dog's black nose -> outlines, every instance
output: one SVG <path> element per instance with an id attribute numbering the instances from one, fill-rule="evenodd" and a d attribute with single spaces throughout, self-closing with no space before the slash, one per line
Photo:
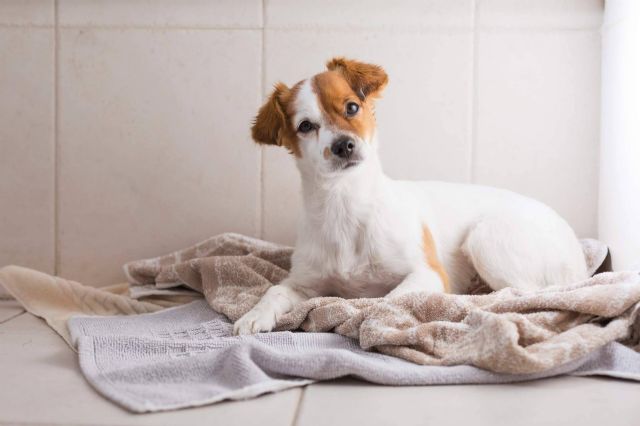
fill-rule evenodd
<path id="1" fill-rule="evenodd" d="M 355 148 L 355 142 L 349 137 L 343 136 L 334 141 L 331 147 L 331 152 L 338 157 L 346 159 L 350 157 L 353 152 Z"/>

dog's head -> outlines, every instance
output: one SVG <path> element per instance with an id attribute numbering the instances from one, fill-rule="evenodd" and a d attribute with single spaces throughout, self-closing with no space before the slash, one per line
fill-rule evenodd
<path id="1" fill-rule="evenodd" d="M 387 75 L 381 67 L 342 58 L 335 58 L 327 63 L 327 70 L 309 79 L 303 80 L 290 88 L 281 83 L 277 84 L 268 100 L 260 109 L 252 129 L 253 139 L 260 144 L 284 146 L 306 167 L 311 168 L 315 173 L 332 175 L 356 168 L 375 152 L 374 142 L 376 129 L 374 113 L 374 103 L 387 83 L 388 79 Z"/>

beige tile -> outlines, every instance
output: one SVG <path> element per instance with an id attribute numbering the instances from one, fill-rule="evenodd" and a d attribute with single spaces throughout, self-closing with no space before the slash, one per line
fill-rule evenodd
<path id="1" fill-rule="evenodd" d="M 20 303 L 15 300 L 4 300 L 0 299 L 0 324 L 10 320 L 21 314 L 25 312 Z"/>
<path id="2" fill-rule="evenodd" d="M 218 0 L 214 1 L 206 0 L 190 0 L 177 2 L 170 0 L 134 0 L 124 1 L 84 0 L 59 0 L 59 23 L 64 26 L 103 26 L 130 27 L 135 26 L 150 27 L 204 27 L 227 28 L 257 28 L 262 26 L 262 5 L 261 0 Z"/>
<path id="3" fill-rule="evenodd" d="M 385 67 L 390 77 L 390 82 L 377 107 L 377 115 L 380 143 L 380 154 L 385 171 L 392 177 L 404 179 L 436 179 L 468 182 L 470 166 L 471 56 L 472 34 L 467 32 L 438 33 L 339 32 L 269 30 L 266 34 L 266 59 L 265 80 L 268 87 L 279 80 L 291 84 L 322 71 L 326 61 L 334 56 L 343 55 L 377 63 Z M 282 153 L 271 153 L 275 148 L 265 148 L 264 171 L 264 233 L 266 238 L 289 243 L 293 241 L 299 180 L 292 177 L 297 173 L 291 159 Z M 292 65 L 292 58 L 305 58 Z"/>
<path id="4" fill-rule="evenodd" d="M 83 377 L 78 366 L 76 354 L 41 320 L 29 314 L 24 314 L 0 325 L 0 375 L 2 382 L 0 389 L 0 424 L 32 423 L 66 425 L 187 425 L 234 424 L 269 426 L 291 424 L 301 390 L 294 389 L 245 401 L 233 402 L 224 402 L 210 406 L 155 414 L 131 414 L 105 399 L 93 390 Z"/>
<path id="5" fill-rule="evenodd" d="M 552 28 L 581 29 L 588 28 L 597 29 L 601 25 L 604 7 L 604 0 L 483 0 L 477 2 L 477 22 L 480 27 L 525 28 Z"/>
<path id="6" fill-rule="evenodd" d="M 0 211 L 0 265 L 17 264 L 52 273 L 54 268 L 54 102 L 53 63 L 54 35 L 52 29 L 40 28 L 0 28 Z"/>
<path id="7" fill-rule="evenodd" d="M 596 236 L 598 172 L 600 56 L 600 35 L 596 32 L 571 32 L 525 33 L 486 33 L 479 36 L 477 144 L 475 148 L 475 174 L 477 182 L 511 189 L 536 198 L 549 204 L 568 220 L 580 236 Z"/>
<path id="8" fill-rule="evenodd" d="M 0 3 L 0 25 L 31 26 L 54 26 L 54 0 L 2 0 Z"/>
<path id="9" fill-rule="evenodd" d="M 620 426 L 637 424 L 637 413 L 640 396 L 637 383 L 619 380 L 595 378 L 562 377 L 558 378 L 515 384 L 397 387 L 377 386 L 351 380 L 345 380 L 315 384 L 306 388 L 300 408 L 298 426 L 349 424 L 378 425 L 467 425 L 482 426 L 509 425 L 600 426 L 604 424 Z"/>
<path id="10" fill-rule="evenodd" d="M 250 140 L 249 123 L 260 101 L 260 31 L 200 31 L 98 30 L 62 29 L 60 50 L 59 173 L 59 275 L 95 285 L 122 280 L 121 265 L 128 260 L 157 255 L 181 248 L 222 232 L 232 231 L 255 235 L 257 231 L 259 173 L 258 160 L 259 151 Z"/>
<path id="11" fill-rule="evenodd" d="M 384 0 L 354 1 L 327 0 L 320 2 L 312 0 L 265 0 L 265 27 L 270 28 L 338 28 L 342 29 L 363 28 L 401 28 L 405 30 L 409 28 L 471 28 L 473 19 L 473 0 L 398 0 L 393 2 L 393 6 L 389 7 L 389 2 Z"/>

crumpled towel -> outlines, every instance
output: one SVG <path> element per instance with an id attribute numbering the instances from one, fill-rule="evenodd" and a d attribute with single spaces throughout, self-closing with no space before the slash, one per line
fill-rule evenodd
<path id="1" fill-rule="evenodd" d="M 314 298 L 299 304 L 289 313 L 280 317 L 275 330 L 331 331 L 358 340 L 361 347 L 426 365 L 457 365 L 468 364 L 499 373 L 522 374 L 540 372 L 576 360 L 613 341 L 619 341 L 637 350 L 640 331 L 638 316 L 640 309 L 640 275 L 636 272 L 601 273 L 585 281 L 566 286 L 557 286 L 529 292 L 508 288 L 485 295 L 458 295 L 438 293 L 414 293 L 393 298 L 357 299 L 350 300 L 333 297 Z M 252 308 L 268 288 L 286 277 L 290 264 L 291 248 L 235 234 L 221 234 L 189 248 L 156 258 L 131 262 L 123 267 L 133 286 L 154 286 L 158 289 L 170 289 L 184 285 L 204 295 L 211 307 L 234 321 Z M 587 261 L 603 260 L 602 246 L 591 240 L 584 244 Z"/>

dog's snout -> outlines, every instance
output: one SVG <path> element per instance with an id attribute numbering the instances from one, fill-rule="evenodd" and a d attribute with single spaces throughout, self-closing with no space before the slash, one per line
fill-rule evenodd
<path id="1" fill-rule="evenodd" d="M 349 137 L 343 136 L 334 141 L 331 147 L 331 152 L 335 155 L 341 158 L 345 158 L 346 159 L 350 157 L 353 152 L 355 148 L 355 141 Z"/>

